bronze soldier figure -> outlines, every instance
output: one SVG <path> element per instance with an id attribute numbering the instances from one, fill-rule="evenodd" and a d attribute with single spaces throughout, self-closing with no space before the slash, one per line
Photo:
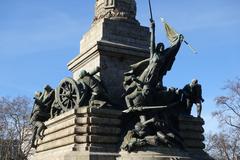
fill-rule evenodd
<path id="1" fill-rule="evenodd" d="M 38 91 L 35 93 L 34 100 L 35 100 L 34 103 L 33 110 L 30 118 L 30 122 L 34 127 L 33 135 L 32 140 L 31 146 L 34 148 L 36 148 L 35 141 L 39 139 L 42 139 L 44 135 L 43 136 L 43 132 L 46 128 L 45 124 L 43 122 L 47 121 L 50 117 L 50 114 L 51 106 L 53 102 L 55 97 L 55 93 L 53 89 L 48 85 L 47 84 L 44 88 L 44 92 L 43 93 Z"/>
<path id="2" fill-rule="evenodd" d="M 199 84 L 197 79 L 193 79 L 190 84 L 185 85 L 185 87 L 183 89 L 183 93 L 186 98 L 186 111 L 187 115 L 191 115 L 191 112 L 193 104 L 195 104 L 197 108 L 197 117 L 201 118 L 199 117 L 201 117 L 202 106 L 202 102 L 205 100 L 202 98 L 202 89 L 200 84 Z"/>
<path id="3" fill-rule="evenodd" d="M 100 67 L 96 67 L 95 70 L 90 73 L 85 70 L 81 70 L 80 74 L 79 75 L 78 83 L 81 83 L 83 87 L 83 91 L 82 89 L 83 95 L 79 105 L 81 106 L 87 104 L 89 101 L 89 105 L 92 106 L 94 105 L 94 101 L 99 100 L 106 100 L 108 96 L 107 97 L 107 92 L 104 86 L 101 81 L 99 76 L 95 75 L 100 71 Z M 90 100 L 89 98 L 90 96 Z"/>

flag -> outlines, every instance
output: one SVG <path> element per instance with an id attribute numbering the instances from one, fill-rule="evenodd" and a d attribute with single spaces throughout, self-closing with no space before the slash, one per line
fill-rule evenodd
<path id="1" fill-rule="evenodd" d="M 166 34 L 171 45 L 172 46 L 177 43 L 179 36 L 179 34 L 163 19 L 165 18 L 161 18 L 161 22 L 163 23 L 166 33 Z M 184 39 L 184 43 L 190 48 L 192 52 L 196 54 L 198 52 L 185 40 Z"/>
<path id="2" fill-rule="evenodd" d="M 166 33 L 166 34 L 171 45 L 172 46 L 178 41 L 179 35 L 163 18 L 161 18 L 161 20 L 164 26 Z"/>

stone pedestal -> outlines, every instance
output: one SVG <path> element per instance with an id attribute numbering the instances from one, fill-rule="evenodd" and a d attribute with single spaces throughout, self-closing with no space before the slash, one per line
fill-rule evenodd
<path id="1" fill-rule="evenodd" d="M 192 160 L 188 153 L 178 149 L 163 147 L 165 146 L 161 146 L 159 147 L 145 147 L 141 150 L 135 153 L 136 152 L 133 152 L 129 153 L 125 151 L 122 151 L 118 154 L 120 154 L 120 157 L 117 157 L 117 160 Z"/>
<path id="2" fill-rule="evenodd" d="M 80 44 L 80 54 L 68 63 L 68 68 L 73 74 L 73 79 L 78 79 L 79 73 L 82 68 L 88 71 L 92 70 L 95 67 L 100 66 L 101 70 L 100 73 L 100 77 L 110 94 L 113 101 L 118 104 L 121 104 L 121 95 L 123 92 L 122 81 L 123 83 L 123 73 L 129 70 L 129 66 L 139 61 L 149 57 L 149 39 L 150 35 L 148 27 L 143 27 L 138 24 L 131 21 L 126 20 L 122 19 L 118 20 L 114 19 L 103 18 L 94 23 L 91 28 L 83 37 Z"/>
<path id="3" fill-rule="evenodd" d="M 179 125 L 178 125 L 181 137 L 184 139 L 184 145 L 192 158 L 202 160 L 208 160 L 212 158 L 205 152 L 202 150 L 205 148 L 204 139 L 205 139 L 203 134 L 204 132 L 204 127 L 203 129 L 204 121 L 202 118 L 197 118 L 190 116 L 180 116 L 178 120 L 179 120 Z"/>
<path id="4" fill-rule="evenodd" d="M 38 147 L 34 156 L 33 160 L 43 160 L 47 159 L 62 160 L 114 160 L 117 155 L 117 145 L 119 141 L 120 128 L 119 127 L 121 122 L 120 118 L 121 112 L 115 110 L 105 109 L 97 109 L 91 108 L 83 107 L 78 109 L 72 110 L 61 115 L 53 119 L 46 122 L 47 128 L 44 133 L 45 137 L 38 142 Z"/>

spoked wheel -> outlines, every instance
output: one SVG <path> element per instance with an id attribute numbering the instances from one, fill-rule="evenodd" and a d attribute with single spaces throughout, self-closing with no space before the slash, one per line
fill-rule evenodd
<path id="1" fill-rule="evenodd" d="M 79 91 L 79 87 L 75 80 L 67 77 L 62 80 L 56 90 L 56 98 L 61 108 L 65 111 L 78 107 L 80 100 L 81 95 L 80 95 Z"/>

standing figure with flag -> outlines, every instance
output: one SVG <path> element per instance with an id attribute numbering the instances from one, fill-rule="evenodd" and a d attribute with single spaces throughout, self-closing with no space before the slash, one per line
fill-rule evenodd
<path id="1" fill-rule="evenodd" d="M 158 43 L 156 46 L 155 39 L 155 23 L 152 16 L 151 5 L 149 2 L 151 16 L 150 21 L 150 30 L 151 34 L 150 41 L 150 56 L 149 58 L 139 62 L 130 66 L 131 67 L 131 71 L 125 73 L 124 87 L 126 91 L 125 96 L 125 100 L 128 107 L 134 107 L 139 106 L 143 104 L 148 105 L 154 105 L 151 99 L 154 97 L 158 97 L 158 93 L 165 89 L 163 85 L 163 76 L 166 75 L 167 71 L 170 71 L 175 60 L 175 58 L 184 39 L 183 35 L 177 33 L 165 22 L 165 27 L 167 34 L 169 41 L 170 39 L 171 45 L 169 48 L 165 49 L 163 43 Z M 146 89 L 147 87 L 147 96 L 145 96 Z M 142 98 L 137 98 L 140 96 Z"/>
<path id="2" fill-rule="evenodd" d="M 126 103 L 128 107 L 132 107 L 136 105 L 136 104 L 140 105 L 142 104 L 149 105 L 147 101 L 149 102 L 148 96 L 152 100 L 151 95 L 156 96 L 158 96 L 154 94 L 164 89 L 164 87 L 162 81 L 163 77 L 171 68 L 183 40 L 183 36 L 181 34 L 177 36 L 176 40 L 175 41 L 172 45 L 172 46 L 166 49 L 164 49 L 164 44 L 162 43 L 158 43 L 156 47 L 155 42 L 155 23 L 152 19 L 150 20 L 151 24 L 150 28 L 151 32 L 150 56 L 149 58 L 139 62 L 130 66 L 132 70 L 128 72 L 124 75 L 129 79 L 128 77 L 132 77 L 132 82 L 127 87 L 131 89 L 126 89 L 126 95 L 125 97 Z M 141 97 L 141 101 L 140 103 L 137 97 L 143 95 L 144 88 L 148 88 L 148 95 L 146 98 L 144 95 L 144 101 Z M 151 103 L 150 101 L 150 105 L 154 105 Z"/>
<path id="3" fill-rule="evenodd" d="M 147 67 L 142 74 L 139 79 L 144 81 L 145 82 L 149 83 L 151 87 L 155 88 L 157 87 L 161 89 L 164 88 L 163 83 L 163 76 L 166 75 L 167 71 L 170 71 L 175 60 L 175 58 L 184 39 L 182 35 L 178 34 L 174 35 L 176 37 L 169 48 L 165 49 L 163 43 L 158 43 L 156 46 L 155 39 L 155 23 L 153 19 L 150 19 L 151 26 L 150 27 L 151 34 L 150 45 L 150 54 L 149 63 Z"/>

